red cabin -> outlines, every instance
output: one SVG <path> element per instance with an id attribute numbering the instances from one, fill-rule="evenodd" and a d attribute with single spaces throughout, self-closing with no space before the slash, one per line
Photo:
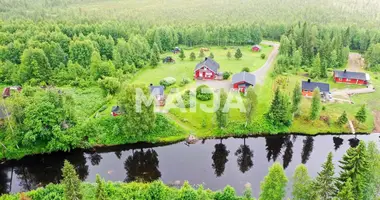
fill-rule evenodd
<path id="1" fill-rule="evenodd" d="M 219 67 L 220 67 L 218 63 L 213 60 L 212 58 L 208 57 L 209 58 L 205 58 L 205 60 L 197 64 L 194 70 L 194 77 L 195 79 L 206 80 L 212 80 L 216 78 L 218 71 Z"/>
<path id="2" fill-rule="evenodd" d="M 317 88 L 319 88 L 322 96 L 323 95 L 325 94 L 327 96 L 330 92 L 330 88 L 329 84 L 325 83 L 317 82 L 311 82 L 310 78 L 308 81 L 302 81 L 302 92 L 303 96 L 310 97 L 313 95 L 313 91 Z"/>
<path id="3" fill-rule="evenodd" d="M 333 73 L 334 80 L 335 82 L 342 83 L 352 84 L 367 85 L 369 82 L 370 78 L 369 74 L 362 72 L 351 72 L 346 70 L 342 71 L 338 70 L 334 70 L 334 75 Z"/>
<path id="4" fill-rule="evenodd" d="M 251 50 L 254 52 L 260 52 L 262 48 L 262 47 L 258 45 L 253 45 L 255 46 L 252 46 Z"/>
<path id="5" fill-rule="evenodd" d="M 232 81 L 233 89 L 244 93 L 245 91 L 246 93 L 246 88 L 250 87 L 251 85 L 252 87 L 254 86 L 256 82 L 256 78 L 255 75 L 248 72 L 242 72 L 240 73 L 234 74 L 232 77 Z"/>

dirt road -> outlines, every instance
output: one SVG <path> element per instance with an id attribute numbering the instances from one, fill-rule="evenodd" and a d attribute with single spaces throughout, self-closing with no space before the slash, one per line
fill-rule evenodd
<path id="1" fill-rule="evenodd" d="M 274 48 L 268 57 L 268 58 L 265 64 L 260 68 L 254 72 L 253 73 L 256 77 L 256 83 L 261 85 L 262 84 L 263 84 L 265 79 L 268 74 L 267 73 L 269 70 L 275 59 L 278 54 L 280 45 L 278 43 L 266 41 L 261 43 L 268 45 L 272 45 Z"/>
<path id="2" fill-rule="evenodd" d="M 347 71 L 354 71 L 356 72 L 363 71 L 364 64 L 364 60 L 361 55 L 362 54 L 356 53 L 351 53 L 349 54 L 348 67 Z"/>

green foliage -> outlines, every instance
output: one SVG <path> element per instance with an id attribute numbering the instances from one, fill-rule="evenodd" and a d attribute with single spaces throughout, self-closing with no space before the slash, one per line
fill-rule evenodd
<path id="1" fill-rule="evenodd" d="M 263 53 L 260 55 L 261 59 L 265 59 L 266 57 L 267 56 Z"/>
<path id="2" fill-rule="evenodd" d="M 349 177 L 345 183 L 344 183 L 343 187 L 338 193 L 334 199 L 339 200 L 355 200 L 353 192 L 353 188 L 351 179 Z"/>
<path id="3" fill-rule="evenodd" d="M 115 73 L 115 67 L 111 61 L 102 61 L 100 56 L 99 52 L 95 51 L 92 53 L 91 60 L 90 70 L 92 77 L 93 75 L 94 80 L 98 80 L 98 79 L 103 77 L 104 76 L 113 76 Z"/>
<path id="4" fill-rule="evenodd" d="M 94 49 L 92 42 L 89 40 L 80 41 L 82 40 L 78 40 L 70 42 L 69 50 L 70 52 L 70 59 L 71 59 L 73 63 L 77 63 L 86 68 L 91 64 L 91 60 Z"/>
<path id="5" fill-rule="evenodd" d="M 118 79 L 113 77 L 104 77 L 103 79 L 99 79 L 98 81 L 100 88 L 102 88 L 105 94 L 109 94 L 113 95 L 117 93 L 120 88 L 120 84 L 121 85 Z"/>
<path id="6" fill-rule="evenodd" d="M 319 117 L 321 108 L 321 99 L 320 90 L 319 88 L 315 88 L 313 92 L 312 101 L 312 103 L 310 113 L 310 118 L 311 120 L 315 120 Z"/>
<path id="7" fill-rule="evenodd" d="M 348 120 L 347 115 L 348 114 L 344 111 L 340 117 L 338 118 L 337 123 L 340 127 L 341 126 L 347 124 Z"/>
<path id="8" fill-rule="evenodd" d="M 261 191 L 260 195 L 259 200 L 280 200 L 284 199 L 286 192 L 285 188 L 288 180 L 286 176 L 283 168 L 280 164 L 276 162 L 269 168 L 269 172 L 267 175 L 261 183 Z"/>
<path id="9" fill-rule="evenodd" d="M 277 88 L 269 110 L 266 114 L 267 119 L 274 125 L 277 126 L 290 126 L 291 124 L 291 117 L 292 119 L 291 112 L 291 105 L 289 101 L 289 97 L 285 94 L 282 94 L 279 88 Z"/>
<path id="10" fill-rule="evenodd" d="M 65 159 L 64 165 L 62 171 L 63 175 L 62 184 L 64 188 L 64 195 L 65 199 L 78 200 L 84 199 L 83 198 L 83 196 L 81 192 L 81 186 L 80 188 L 81 183 L 75 170 L 73 166 L 66 160 Z"/>
<path id="11" fill-rule="evenodd" d="M 301 164 L 296 167 L 293 177 L 293 187 L 292 192 L 293 200 L 311 200 L 312 198 L 312 189 L 313 191 L 312 184 L 312 180 L 308 173 L 307 167 L 305 165 Z"/>
<path id="12" fill-rule="evenodd" d="M 230 51 L 228 51 L 226 55 L 228 59 L 231 59 L 232 55 Z"/>
<path id="13" fill-rule="evenodd" d="M 352 147 L 349 149 L 347 151 L 340 162 L 341 171 L 336 185 L 339 191 L 343 190 L 344 184 L 348 179 L 352 179 L 353 193 L 356 199 L 364 199 L 364 196 L 367 185 L 366 179 L 369 168 L 367 148 L 366 148 L 365 142 L 361 141 L 357 147 Z"/>
<path id="14" fill-rule="evenodd" d="M 223 78 L 224 80 L 228 80 L 231 75 L 231 73 L 229 72 L 224 72 L 223 74 Z"/>
<path id="15" fill-rule="evenodd" d="M 160 81 L 160 85 L 165 86 L 163 87 L 168 87 L 175 84 L 176 83 L 176 79 L 172 77 L 167 77 L 161 80 Z"/>
<path id="16" fill-rule="evenodd" d="M 335 189 L 334 166 L 332 162 L 332 155 L 331 151 L 328 155 L 326 162 L 322 165 L 322 171 L 318 173 L 318 175 L 315 180 L 313 186 L 314 191 L 315 191 L 317 196 L 318 196 L 322 199 L 331 199 L 331 198 L 334 194 L 336 190 Z"/>
<path id="17" fill-rule="evenodd" d="M 182 108 L 182 107 L 187 108 L 191 108 L 195 106 L 195 98 L 193 98 L 197 95 L 193 93 L 195 92 L 189 91 L 191 90 L 186 90 L 181 96 L 182 102 L 183 100 L 183 106 L 182 104 L 178 104 L 178 106 Z M 177 103 L 179 103 L 178 101 Z"/>
<path id="18" fill-rule="evenodd" d="M 190 55 L 190 60 L 193 61 L 196 59 L 196 56 L 194 52 L 191 52 Z"/>
<path id="19" fill-rule="evenodd" d="M 183 47 L 180 51 L 179 59 L 180 58 L 182 60 L 183 60 L 187 57 L 186 56 L 184 52 Z"/>
<path id="20" fill-rule="evenodd" d="M 204 58 L 205 56 L 204 51 L 205 50 L 201 49 L 199 54 L 198 57 L 199 58 Z"/>
<path id="21" fill-rule="evenodd" d="M 369 167 L 368 168 L 368 172 L 365 177 L 365 182 L 367 183 L 364 194 L 364 198 L 362 199 L 375 199 L 377 194 L 379 194 L 380 190 L 380 152 L 375 142 L 371 141 L 372 142 L 369 142 L 367 146 L 368 156 L 368 163 Z"/>
<path id="22" fill-rule="evenodd" d="M 247 67 L 243 67 L 242 70 L 242 72 L 250 72 L 250 69 Z"/>
<path id="23" fill-rule="evenodd" d="M 132 85 L 128 84 L 122 86 L 118 101 L 119 101 L 122 110 L 129 113 L 123 116 L 124 120 L 124 126 L 129 133 L 133 133 L 137 135 L 141 135 L 153 129 L 155 122 L 156 116 L 154 112 L 154 101 L 152 98 L 150 103 L 146 101 L 149 100 L 150 92 L 148 87 L 143 85 Z"/>
<path id="24" fill-rule="evenodd" d="M 246 98 L 244 102 L 245 110 L 246 108 L 245 116 L 246 122 L 246 126 L 250 123 L 251 123 L 253 116 L 256 110 L 257 105 L 258 103 L 257 96 L 253 88 L 254 87 L 249 87 L 247 90 Z"/>
<path id="25" fill-rule="evenodd" d="M 242 56 L 243 56 L 241 51 L 240 48 L 238 48 L 235 53 L 234 57 L 238 60 L 242 58 Z"/>
<path id="26" fill-rule="evenodd" d="M 197 87 L 196 92 L 196 98 L 202 101 L 207 101 L 212 99 L 213 97 L 213 91 L 206 85 L 201 85 Z"/>
<path id="27" fill-rule="evenodd" d="M 107 197 L 105 186 L 105 182 L 97 173 L 96 178 L 96 200 L 105 200 L 109 199 Z"/>
<path id="28" fill-rule="evenodd" d="M 209 57 L 213 59 L 214 59 L 214 55 L 211 51 Z"/>
<path id="29" fill-rule="evenodd" d="M 227 126 L 228 120 L 228 111 L 227 113 L 224 109 L 227 99 L 227 93 L 223 90 L 221 90 L 219 96 L 217 110 L 215 113 L 216 117 L 216 121 L 218 128 L 223 128 Z"/>
<path id="30" fill-rule="evenodd" d="M 21 65 L 19 75 L 20 73 L 20 82 L 29 82 L 32 84 L 37 85 L 44 82 L 48 82 L 51 75 L 51 68 L 48 59 L 42 49 L 35 49 L 29 48 L 24 51 L 21 57 Z"/>
<path id="31" fill-rule="evenodd" d="M 367 118 L 366 107 L 364 104 L 356 114 L 355 117 L 358 122 L 363 123 L 365 122 Z"/>
<path id="32" fill-rule="evenodd" d="M 368 50 L 365 55 L 365 59 L 367 66 L 370 70 L 377 71 L 379 71 L 380 69 L 379 64 L 380 66 L 380 43 L 376 43 L 378 44 L 371 44 L 371 45 L 368 49 Z"/>
<path id="33" fill-rule="evenodd" d="M 301 89 L 299 84 L 296 84 L 293 90 L 292 99 L 292 112 L 295 116 L 299 115 L 300 105 L 302 98 L 302 94 Z"/>

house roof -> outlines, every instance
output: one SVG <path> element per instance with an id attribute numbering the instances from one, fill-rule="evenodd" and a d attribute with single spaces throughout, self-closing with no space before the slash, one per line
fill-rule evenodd
<path id="1" fill-rule="evenodd" d="M 118 106 L 113 106 L 111 110 L 113 112 L 118 112 L 120 109 L 120 107 Z"/>
<path id="2" fill-rule="evenodd" d="M 164 86 L 150 86 L 150 91 L 152 95 L 164 95 Z"/>
<path id="3" fill-rule="evenodd" d="M 260 49 L 263 48 L 259 45 L 253 45 L 252 48 L 256 47 Z"/>
<path id="4" fill-rule="evenodd" d="M 199 70 L 201 67 L 205 66 L 211 70 L 216 73 L 218 70 L 220 66 L 218 63 L 211 58 L 210 57 L 206 57 L 205 60 L 197 64 L 194 70 L 195 71 Z"/>
<path id="5" fill-rule="evenodd" d="M 334 76 L 340 78 L 356 79 L 363 80 L 369 80 L 369 75 L 368 77 L 367 73 L 361 72 L 354 72 L 343 70 L 345 71 L 335 70 L 334 71 Z"/>
<path id="6" fill-rule="evenodd" d="M 328 92 L 330 91 L 330 87 L 329 84 L 326 83 L 316 82 L 302 81 L 302 90 L 314 91 L 314 89 L 318 87 L 319 88 L 321 92 Z"/>
<path id="7" fill-rule="evenodd" d="M 256 81 L 256 79 L 255 75 L 248 72 L 243 72 L 235 74 L 232 77 L 232 84 L 233 84 L 244 81 L 244 82 L 248 83 L 252 85 L 255 85 Z"/>

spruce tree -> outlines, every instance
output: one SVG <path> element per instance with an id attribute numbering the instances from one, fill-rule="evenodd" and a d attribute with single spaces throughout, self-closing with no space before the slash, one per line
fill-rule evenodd
<path id="1" fill-rule="evenodd" d="M 186 57 L 183 49 L 181 49 L 180 52 L 179 58 L 182 60 L 186 59 L 184 58 Z"/>
<path id="2" fill-rule="evenodd" d="M 227 54 L 227 58 L 230 59 L 231 59 L 232 55 L 230 51 L 228 51 Z"/>
<path id="3" fill-rule="evenodd" d="M 216 121 L 219 128 L 223 128 L 226 127 L 228 120 L 228 112 L 224 112 L 224 108 L 226 103 L 227 97 L 227 93 L 223 90 L 221 90 L 220 95 L 219 103 L 219 107 L 215 113 L 216 115 Z"/>
<path id="4" fill-rule="evenodd" d="M 322 165 L 322 171 L 318 173 L 318 175 L 315 180 L 313 186 L 313 188 L 318 196 L 322 199 L 330 199 L 334 194 L 336 190 L 335 189 L 334 166 L 332 162 L 332 154 L 331 151 L 328 155 L 326 162 Z"/>
<path id="5" fill-rule="evenodd" d="M 293 54 L 293 61 L 292 61 L 296 71 L 297 74 L 300 67 L 301 67 L 302 59 L 301 51 L 300 50 L 296 50 Z"/>
<path id="6" fill-rule="evenodd" d="M 291 117 L 292 119 L 291 112 L 291 107 L 288 96 L 280 92 L 279 88 L 277 88 L 275 92 L 275 95 L 273 100 L 272 101 L 271 106 L 267 114 L 266 115 L 267 119 L 274 125 L 281 126 L 290 126 L 291 124 Z"/>
<path id="7" fill-rule="evenodd" d="M 160 49 L 158 45 L 156 44 L 158 43 L 154 43 L 152 48 L 153 54 L 156 58 L 157 61 L 161 60 L 160 59 Z"/>
<path id="8" fill-rule="evenodd" d="M 296 84 L 293 90 L 292 101 L 292 112 L 294 115 L 298 115 L 299 113 L 299 107 L 301 102 L 302 96 L 302 94 L 301 89 L 299 84 Z"/>
<path id="9" fill-rule="evenodd" d="M 157 58 L 154 54 L 154 50 L 152 50 L 151 53 L 150 60 L 150 64 L 152 67 L 156 67 L 158 64 L 159 60 L 157 60 Z"/>
<path id="10" fill-rule="evenodd" d="M 348 121 L 347 115 L 345 110 L 339 118 L 338 117 L 337 123 L 340 127 L 341 126 L 347 123 Z"/>
<path id="11" fill-rule="evenodd" d="M 310 119 L 313 120 L 317 119 L 319 116 L 321 108 L 321 99 L 320 90 L 321 89 L 317 88 L 315 89 L 314 89 L 313 93 L 311 109 L 310 115 Z"/>
<path id="12" fill-rule="evenodd" d="M 261 191 L 259 199 L 262 200 L 280 200 L 284 199 L 286 192 L 286 185 L 288 180 L 286 176 L 282 166 L 278 163 L 276 162 L 269 168 L 269 172 L 261 183 L 260 185 Z"/>
<path id="13" fill-rule="evenodd" d="M 191 52 L 190 55 L 190 60 L 193 61 L 196 59 L 196 56 L 194 52 Z"/>
<path id="14" fill-rule="evenodd" d="M 320 70 L 319 75 L 320 78 L 327 78 L 328 77 L 327 72 L 326 64 L 324 63 L 323 62 L 320 66 Z"/>
<path id="15" fill-rule="evenodd" d="M 343 187 L 338 193 L 334 199 L 335 200 L 355 200 L 353 192 L 353 188 L 351 179 L 349 177 L 345 183 L 344 183 Z"/>
<path id="16" fill-rule="evenodd" d="M 214 55 L 211 51 L 209 57 L 213 59 L 214 59 Z"/>
<path id="17" fill-rule="evenodd" d="M 353 189 L 353 193 L 356 198 L 360 200 L 364 199 L 364 195 L 367 183 L 366 184 L 366 179 L 369 168 L 368 158 L 366 144 L 361 140 L 357 147 L 352 147 L 348 149 L 346 153 L 343 157 L 341 161 L 339 161 L 341 170 L 340 175 L 336 184 L 339 191 L 343 190 L 344 183 L 350 178 L 352 181 Z"/>
<path id="18" fill-rule="evenodd" d="M 64 188 L 64 193 L 65 199 L 74 200 L 80 200 L 82 199 L 81 188 L 81 181 L 80 181 L 76 172 L 73 165 L 71 165 L 66 159 L 64 162 L 63 170 L 62 168 L 63 177 L 62 182 L 61 182 Z"/>
<path id="19" fill-rule="evenodd" d="M 293 176 L 293 191 L 292 189 L 293 200 L 311 200 L 312 192 L 312 180 L 308 173 L 307 167 L 305 165 L 301 164 L 302 165 L 298 165 Z"/>
<path id="20" fill-rule="evenodd" d="M 311 69 L 310 70 L 309 75 L 311 78 L 315 78 L 320 77 L 321 65 L 321 60 L 319 54 L 316 54 L 318 55 L 314 58 Z"/>
<path id="21" fill-rule="evenodd" d="M 234 55 L 237 60 L 240 60 L 238 59 L 242 58 L 242 56 L 243 56 L 241 51 L 240 48 L 238 48 L 235 53 L 235 55 Z"/>
<path id="22" fill-rule="evenodd" d="M 246 111 L 245 113 L 246 125 L 247 126 L 252 120 L 253 115 L 256 110 L 257 102 L 257 96 L 253 88 L 254 87 L 249 87 L 247 91 L 246 99 L 244 102 L 245 107 Z"/>
<path id="23" fill-rule="evenodd" d="M 358 122 L 363 123 L 365 122 L 367 117 L 366 112 L 366 108 L 364 104 L 356 114 L 355 117 Z"/>
<path id="24" fill-rule="evenodd" d="M 107 199 L 107 195 L 105 189 L 104 181 L 97 173 L 96 178 L 96 185 L 97 183 L 96 190 L 96 200 L 105 200 Z"/>
<path id="25" fill-rule="evenodd" d="M 380 193 L 380 150 L 379 150 L 375 141 L 370 141 L 367 146 L 368 158 L 369 168 L 368 173 L 366 177 L 366 183 L 368 183 L 367 187 L 365 188 L 364 199 L 375 199 L 378 193 L 379 195 Z"/>

